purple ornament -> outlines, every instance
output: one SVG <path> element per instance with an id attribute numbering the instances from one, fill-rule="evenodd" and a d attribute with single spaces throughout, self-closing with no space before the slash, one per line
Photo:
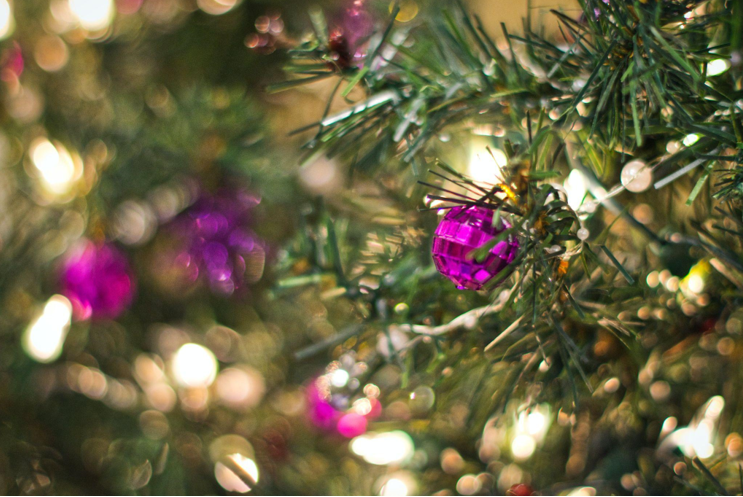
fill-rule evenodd
<path id="1" fill-rule="evenodd" d="M 116 318 L 128 308 L 134 298 L 134 282 L 126 256 L 111 243 L 96 244 L 87 240 L 71 250 L 62 263 L 60 274 L 61 293 L 69 299 L 73 307 L 73 314 L 76 320 L 85 320 L 91 318 Z"/>
<path id="2" fill-rule="evenodd" d="M 511 226 L 501 218 L 499 226 L 493 226 L 494 210 L 479 206 L 463 207 L 452 207 L 441 221 L 435 231 L 432 249 L 432 254 L 437 270 L 456 284 L 459 289 L 479 290 L 513 261 L 518 251 L 519 245 L 517 240 L 511 236 L 497 243 L 482 262 L 475 260 L 472 252 L 486 244 Z"/>
<path id="3" fill-rule="evenodd" d="M 173 260 L 191 282 L 201 278 L 205 280 L 213 291 L 228 295 L 248 283 L 256 281 L 262 276 L 265 260 L 265 248 L 263 243 L 248 227 L 251 220 L 251 210 L 261 201 L 258 197 L 244 190 L 233 190 L 223 189 L 213 196 L 204 196 L 186 211 L 173 221 L 172 228 L 183 243 L 180 251 Z"/>

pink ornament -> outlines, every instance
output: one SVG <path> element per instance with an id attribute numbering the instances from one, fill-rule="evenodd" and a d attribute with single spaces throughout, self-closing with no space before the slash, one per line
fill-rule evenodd
<path id="1" fill-rule="evenodd" d="M 342 416 L 338 421 L 337 428 L 338 432 L 343 436 L 347 438 L 352 438 L 364 434 L 367 428 L 367 418 L 357 413 L 352 412 Z"/>
<path id="2" fill-rule="evenodd" d="M 83 320 L 91 318 L 105 318 L 114 319 L 124 312 L 132 302 L 134 295 L 134 283 L 126 256 L 111 243 L 96 244 L 86 240 L 69 252 L 63 261 L 60 272 L 61 293 L 72 302 L 74 319 Z"/>
<path id="3" fill-rule="evenodd" d="M 473 252 L 489 242 L 511 226 L 501 219 L 497 226 L 493 226 L 494 210 L 479 206 L 460 207 L 450 208 L 435 231 L 432 249 L 434 262 L 439 272 L 454 282 L 459 289 L 480 290 L 484 286 L 515 259 L 520 243 L 510 234 L 507 238 L 496 243 L 482 262 L 475 260 Z"/>

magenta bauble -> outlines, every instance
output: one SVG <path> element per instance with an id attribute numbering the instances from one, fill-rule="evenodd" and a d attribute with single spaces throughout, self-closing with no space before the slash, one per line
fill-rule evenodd
<path id="1" fill-rule="evenodd" d="M 432 249 L 433 260 L 439 272 L 455 283 L 459 289 L 480 290 L 514 260 L 519 248 L 518 240 L 511 235 L 495 244 L 483 261 L 476 261 L 473 252 L 491 241 L 511 226 L 504 220 L 494 223 L 494 210 L 486 207 L 476 206 L 450 208 L 435 230 Z"/>
<path id="2" fill-rule="evenodd" d="M 128 308 L 134 297 L 134 281 L 127 258 L 123 252 L 110 243 L 97 244 L 86 240 L 73 248 L 65 257 L 60 268 L 60 281 L 61 293 L 69 299 L 73 307 L 74 317 L 78 320 L 93 318 L 116 318 Z"/>

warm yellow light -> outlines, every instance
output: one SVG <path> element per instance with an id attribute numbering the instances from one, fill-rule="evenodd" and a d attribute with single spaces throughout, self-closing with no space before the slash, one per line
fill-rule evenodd
<path id="1" fill-rule="evenodd" d="M 214 355 L 211 351 L 200 345 L 192 343 L 189 343 L 182 346 L 176 353 L 173 359 L 172 368 L 175 379 L 178 384 L 185 387 L 207 387 L 215 380 L 218 367 L 217 361 Z"/>
<path id="2" fill-rule="evenodd" d="M 259 481 L 259 471 L 257 465 L 253 459 L 246 457 L 238 453 L 226 456 L 230 463 L 229 466 L 218 461 L 215 465 L 215 477 L 220 485 L 228 492 L 246 493 L 250 491 L 252 487 L 245 481 L 249 479 L 256 483 Z M 239 476 L 235 471 L 237 471 L 243 474 Z"/>
<path id="3" fill-rule="evenodd" d="M 62 351 L 64 341 L 71 322 L 72 312 L 72 306 L 69 300 L 61 295 L 53 295 L 46 304 L 41 315 L 26 329 L 23 338 L 23 347 L 30 357 L 39 362 L 48 363 L 58 358 Z"/>
<path id="4" fill-rule="evenodd" d="M 213 15 L 221 15 L 233 9 L 238 4 L 240 0 L 197 0 L 197 4 L 199 8 L 208 14 Z"/>
<path id="5" fill-rule="evenodd" d="M 487 149 L 473 148 L 468 165 L 468 174 L 473 180 L 491 183 L 503 182 L 503 169 L 507 164 L 507 158 L 504 152 L 498 149 L 491 148 L 492 155 Z"/>
<path id="6" fill-rule="evenodd" d="M 35 140 L 30 146 L 29 152 L 31 160 L 38 171 L 45 189 L 53 194 L 60 195 L 68 192 L 82 173 L 81 167 L 78 166 L 69 151 L 61 143 L 53 143 L 42 137 Z"/>
<path id="7" fill-rule="evenodd" d="M 514 458 L 522 461 L 528 459 L 534 452 L 536 448 L 536 441 L 531 435 L 521 434 L 514 438 L 511 445 L 511 451 Z"/>
<path id="8" fill-rule="evenodd" d="M 69 6 L 70 10 L 82 28 L 91 31 L 96 31 L 101 30 L 109 26 L 113 19 L 114 13 L 114 7 L 113 0 L 69 0 Z"/>
<path id="9" fill-rule="evenodd" d="M 721 74 L 728 70 L 731 66 L 730 61 L 726 59 L 716 59 L 708 63 L 706 72 L 707 76 L 716 76 Z"/>
<path id="10" fill-rule="evenodd" d="M 12 11 L 11 7 L 8 0 L 0 0 L 0 40 L 5 39 L 10 36 L 13 32 L 15 25 L 14 17 Z"/>

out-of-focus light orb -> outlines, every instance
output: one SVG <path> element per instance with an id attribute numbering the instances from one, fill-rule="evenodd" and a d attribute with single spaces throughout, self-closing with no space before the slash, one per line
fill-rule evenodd
<path id="1" fill-rule="evenodd" d="M 349 373 L 345 370 L 340 368 L 330 373 L 330 383 L 335 387 L 340 388 L 345 387 L 348 382 L 350 378 Z"/>
<path id="2" fill-rule="evenodd" d="M 526 426 L 527 432 L 531 435 L 538 435 L 542 433 L 547 425 L 547 419 L 545 415 L 540 412 L 535 411 L 528 414 L 526 418 Z"/>
<path id="3" fill-rule="evenodd" d="M 69 8 L 73 15 L 79 23 L 81 27 L 89 31 L 98 31 L 107 28 L 113 20 L 115 9 L 113 0 L 69 0 Z"/>
<path id="4" fill-rule="evenodd" d="M 231 10 L 240 3 L 240 0 L 197 0 L 197 4 L 200 9 L 206 13 L 212 15 L 221 15 L 226 13 Z"/>
<path id="5" fill-rule="evenodd" d="M 351 412 L 344 415 L 338 420 L 337 427 L 337 431 L 343 436 L 347 438 L 354 438 L 366 432 L 368 422 L 366 417 L 355 412 Z"/>
<path id="6" fill-rule="evenodd" d="M 699 134 L 693 133 L 685 136 L 682 141 L 682 144 L 687 147 L 691 146 L 697 142 L 700 138 Z"/>
<path id="7" fill-rule="evenodd" d="M 507 164 L 507 158 L 504 152 L 495 148 L 491 148 L 492 155 L 488 150 L 482 149 L 477 149 L 473 148 L 468 165 L 468 174 L 473 180 L 491 183 L 501 182 L 503 178 L 502 170 Z"/>
<path id="8" fill-rule="evenodd" d="M 47 302 L 42 313 L 26 330 L 23 337 L 23 345 L 24 349 L 30 357 L 39 362 L 46 363 L 51 362 L 58 358 L 62 351 L 64 341 L 71 322 L 72 312 L 72 306 L 69 300 L 61 295 L 54 295 Z"/>
<path id="9" fill-rule="evenodd" d="M 572 169 L 564 183 L 564 188 L 567 194 L 569 206 L 575 210 L 581 206 L 588 190 L 588 183 L 584 174 L 580 171 L 576 169 Z"/>
<path id="10" fill-rule="evenodd" d="M 517 460 L 522 461 L 527 459 L 532 456 L 536 448 L 536 441 L 532 436 L 525 434 L 521 434 L 514 438 L 511 445 L 511 450 L 513 457 Z"/>
<path id="11" fill-rule="evenodd" d="M 252 489 L 246 481 L 242 478 L 231 468 L 227 465 L 220 462 L 215 463 L 215 477 L 218 483 L 228 492 L 247 493 Z M 259 470 L 254 460 L 237 453 L 227 456 L 231 463 L 235 465 L 244 475 L 249 477 L 257 484 L 259 480 Z"/>
<path id="12" fill-rule="evenodd" d="M 173 358 L 172 367 L 173 372 L 176 382 L 182 386 L 195 388 L 202 387 L 207 387 L 213 383 L 216 377 L 218 366 L 216 358 L 212 352 L 203 346 L 193 343 L 187 343 L 179 348 Z"/>
<path id="13" fill-rule="evenodd" d="M 629 191 L 637 193 L 647 190 L 650 186 L 652 182 L 652 171 L 643 160 L 634 160 L 627 163 L 623 168 L 621 172 L 620 180 L 623 186 Z"/>
<path id="14" fill-rule="evenodd" d="M 415 18 L 418 14 L 419 10 L 419 6 L 415 0 L 404 0 L 398 4 L 400 9 L 396 16 L 395 20 L 402 23 L 409 22 Z M 392 12 L 396 2 L 392 2 L 389 7 L 389 11 Z"/>
<path id="15" fill-rule="evenodd" d="M 15 25 L 14 17 L 12 11 L 11 7 L 8 0 L 0 0 L 0 40 L 5 39 L 13 33 Z"/>
<path id="16" fill-rule="evenodd" d="M 54 194 L 59 195 L 66 193 L 70 190 L 73 184 L 82 175 L 82 167 L 64 146 L 58 142 L 52 143 L 48 139 L 41 137 L 33 141 L 29 148 L 29 152 L 32 163 L 38 171 L 45 189 Z"/>
<path id="17" fill-rule="evenodd" d="M 354 438 L 351 442 L 350 447 L 353 453 L 363 458 L 366 462 L 376 465 L 390 465 L 403 463 L 411 458 L 415 450 L 413 442 L 409 435 L 403 431 L 397 430 L 383 433 L 371 433 Z"/>
<path id="18" fill-rule="evenodd" d="M 731 66 L 731 62 L 727 59 L 716 59 L 708 63 L 706 73 L 707 76 L 716 76 L 721 74 L 727 71 Z"/>
<path id="19" fill-rule="evenodd" d="M 304 187 L 311 193 L 317 195 L 327 195 L 337 191 L 343 186 L 343 176 L 336 162 L 323 156 L 303 166 L 299 172 L 299 178 Z"/>
<path id="20" fill-rule="evenodd" d="M 258 371 L 250 369 L 232 368 L 228 368 L 218 375 L 216 382 L 216 386 L 217 394 L 223 403 L 235 407 L 247 408 L 255 406 L 259 404 L 265 392 L 265 382 L 262 375 Z"/>
<path id="21" fill-rule="evenodd" d="M 39 67 L 45 71 L 50 72 L 55 72 L 60 70 L 67 64 L 69 57 L 69 51 L 65 42 L 59 37 L 55 35 L 47 35 L 40 38 L 37 42 L 34 51 L 34 58 Z"/>
<path id="22" fill-rule="evenodd" d="M 403 497 L 409 495 L 409 490 L 406 484 L 402 479 L 394 478 L 390 478 L 384 485 L 381 490 L 380 495 L 385 496 L 401 496 Z"/>

